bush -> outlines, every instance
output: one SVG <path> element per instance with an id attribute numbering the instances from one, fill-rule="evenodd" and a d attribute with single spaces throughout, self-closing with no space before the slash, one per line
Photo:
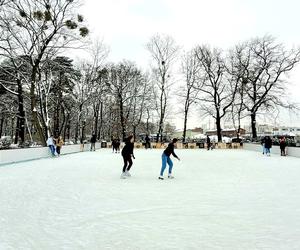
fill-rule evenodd
<path id="1" fill-rule="evenodd" d="M 8 149 L 10 146 L 12 142 L 11 137 L 9 136 L 2 136 L 0 139 L 0 149 Z"/>

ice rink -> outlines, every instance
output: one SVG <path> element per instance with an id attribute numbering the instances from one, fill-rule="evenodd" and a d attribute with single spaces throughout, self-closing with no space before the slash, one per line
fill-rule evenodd
<path id="1" fill-rule="evenodd" d="M 157 249 L 204 250 L 208 249 L 249 250 L 255 249 L 268 250 L 300 250 L 300 158 L 274 156 L 266 157 L 257 152 L 242 150 L 219 150 L 209 151 L 197 149 L 176 151 L 181 161 L 173 159 L 175 179 L 158 180 L 161 163 L 161 150 L 135 150 L 136 159 L 132 168 L 130 179 L 120 179 L 122 160 L 120 154 L 113 154 L 108 148 L 93 152 L 87 152 L 9 165 L 0 167 L 0 250 L 16 249 L 21 250 L 56 250 L 63 249 L 78 250 L 110 249 L 117 250 L 140 250 Z"/>

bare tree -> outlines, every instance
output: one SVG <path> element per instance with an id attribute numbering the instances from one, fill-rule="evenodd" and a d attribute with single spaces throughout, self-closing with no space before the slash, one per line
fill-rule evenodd
<path id="1" fill-rule="evenodd" d="M 220 49 L 211 49 L 207 46 L 200 46 L 196 48 L 196 56 L 199 61 L 200 67 L 200 77 L 199 96 L 198 100 L 201 101 L 201 107 L 205 113 L 213 117 L 215 120 L 217 130 L 218 142 L 222 141 L 221 129 L 221 120 L 226 114 L 234 101 L 237 88 L 237 82 L 231 82 L 226 79 L 226 65 L 225 60 Z"/>
<path id="2" fill-rule="evenodd" d="M 17 0 L 13 1 L 8 1 L 0 10 L 0 27 L 3 32 L 0 47 L 4 52 L 13 50 L 16 55 L 26 55 L 29 59 L 31 65 L 30 82 L 30 94 L 32 119 L 41 141 L 44 146 L 45 144 L 46 131 L 43 131 L 40 120 L 36 95 L 36 89 L 39 79 L 41 64 L 46 58 L 50 58 L 56 55 L 56 53 L 62 49 L 70 47 L 74 42 L 78 41 L 78 37 L 82 37 L 88 35 L 88 29 L 82 25 L 83 19 L 82 15 L 77 15 L 74 11 L 78 5 L 78 1 L 60 0 L 32 0 L 28 1 Z M 79 36 L 75 34 L 79 31 Z"/>
<path id="3" fill-rule="evenodd" d="M 121 133 L 123 140 L 126 138 L 127 129 L 129 124 L 130 115 L 133 109 L 134 99 L 137 92 L 136 87 L 140 82 L 142 75 L 141 71 L 136 67 L 134 63 L 128 61 L 124 61 L 116 65 L 111 65 L 109 68 L 109 78 L 110 90 L 112 94 L 115 101 L 115 105 L 116 105 L 119 116 L 119 122 L 121 129 Z"/>
<path id="4" fill-rule="evenodd" d="M 160 142 L 163 138 L 163 134 L 164 124 L 167 108 L 170 89 L 173 84 L 171 80 L 172 68 L 174 62 L 177 56 L 179 48 L 175 43 L 175 41 L 170 36 L 162 35 L 156 35 L 152 37 L 147 45 L 147 48 L 151 55 L 153 60 L 152 70 L 153 74 L 153 79 L 155 83 L 156 92 L 157 100 L 157 110 L 159 118 L 157 137 L 157 142 L 160 136 Z"/>
<path id="5" fill-rule="evenodd" d="M 184 117 L 183 138 L 183 142 L 185 142 L 186 138 L 187 122 L 190 109 L 191 105 L 195 103 L 199 92 L 199 88 L 196 87 L 197 83 L 199 86 L 199 76 L 198 76 L 200 68 L 199 66 L 199 62 L 196 57 L 194 49 L 189 52 L 185 53 L 183 57 L 182 58 L 182 62 L 181 69 L 184 76 L 185 81 L 185 85 L 180 88 L 178 96 L 184 101 Z"/>
<path id="6" fill-rule="evenodd" d="M 237 86 L 237 90 L 236 88 L 237 93 L 231 93 L 236 96 L 232 104 L 230 114 L 234 128 L 237 130 L 237 138 L 239 138 L 241 127 L 241 120 L 248 116 L 245 105 L 246 98 L 246 94 L 245 90 L 247 81 L 245 78 L 246 70 L 249 66 L 250 60 L 250 53 L 247 54 L 247 44 L 243 43 L 234 47 L 234 48 L 229 51 L 229 60 L 227 69 L 229 77 L 229 81 L 234 82 Z"/>
<path id="7" fill-rule="evenodd" d="M 282 44 L 276 42 L 276 38 L 269 36 L 263 36 L 265 37 L 253 39 L 248 42 L 247 50 L 244 57 L 250 57 L 249 62 L 245 70 L 244 80 L 245 86 L 245 91 L 248 100 L 244 102 L 246 109 L 250 112 L 252 132 L 252 137 L 257 139 L 256 123 L 256 119 L 258 111 L 268 111 L 273 110 L 276 106 L 280 106 L 290 108 L 293 106 L 285 97 L 286 89 L 286 81 L 287 73 L 293 69 L 300 59 L 300 50 L 298 49 L 287 50 Z"/>

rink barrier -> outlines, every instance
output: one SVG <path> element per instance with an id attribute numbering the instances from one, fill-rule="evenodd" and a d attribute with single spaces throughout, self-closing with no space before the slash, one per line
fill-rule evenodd
<path id="1" fill-rule="evenodd" d="M 243 143 L 244 147 L 242 147 L 246 150 L 254 151 L 263 153 L 262 152 L 263 149 L 261 144 L 247 143 Z M 299 157 L 300 159 L 300 147 L 286 147 L 286 152 L 288 156 Z M 280 147 L 276 145 L 273 145 L 271 149 L 271 155 L 273 154 L 280 155 Z"/>
<path id="2" fill-rule="evenodd" d="M 0 150 L 0 166 L 14 163 L 23 162 L 53 157 L 52 155 L 51 157 L 50 149 L 47 147 L 37 147 L 33 148 L 14 149 L 6 150 Z M 68 145 L 64 145 L 61 150 L 61 155 L 64 155 L 77 153 L 89 151 L 90 149 L 91 144 L 89 142 L 88 144 L 84 144 L 83 148 L 81 144 Z M 101 143 L 96 143 L 95 148 L 97 149 L 96 150 L 101 148 Z"/>

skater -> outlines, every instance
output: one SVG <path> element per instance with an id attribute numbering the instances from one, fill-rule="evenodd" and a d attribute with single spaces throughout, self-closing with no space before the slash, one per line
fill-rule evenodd
<path id="1" fill-rule="evenodd" d="M 119 153 L 120 151 L 120 139 L 118 139 L 120 138 L 116 139 L 115 143 L 115 147 L 116 153 Z"/>
<path id="2" fill-rule="evenodd" d="M 266 153 L 265 142 L 265 137 L 262 137 L 261 141 L 262 149 L 263 147 L 263 152 L 261 153 L 265 154 Z"/>
<path id="3" fill-rule="evenodd" d="M 272 146 L 272 139 L 268 136 L 266 136 L 265 139 L 265 152 L 267 156 L 270 156 L 270 150 Z"/>
<path id="4" fill-rule="evenodd" d="M 148 133 L 145 138 L 145 149 L 152 147 L 150 145 L 150 139 L 148 135 Z"/>
<path id="5" fill-rule="evenodd" d="M 116 140 L 114 139 L 112 139 L 112 153 L 116 152 Z"/>
<path id="6" fill-rule="evenodd" d="M 211 148 L 211 141 L 208 135 L 207 136 L 207 140 L 206 138 L 207 142 L 207 150 L 210 150 Z"/>
<path id="7" fill-rule="evenodd" d="M 55 156 L 55 148 L 54 141 L 52 133 L 49 138 L 48 138 L 46 142 L 48 147 L 49 147 L 49 148 L 51 152 L 52 156 Z"/>
<path id="8" fill-rule="evenodd" d="M 128 177 L 131 177 L 131 175 L 129 172 L 132 166 L 133 162 L 132 163 L 132 158 L 135 159 L 133 152 L 134 145 L 133 141 L 135 140 L 131 134 L 129 137 L 124 140 L 125 144 L 125 145 L 122 150 L 122 155 L 124 162 L 123 171 L 122 169 L 121 179 L 124 179 Z"/>
<path id="9" fill-rule="evenodd" d="M 280 146 L 281 156 L 286 156 L 286 139 L 287 138 L 284 137 L 280 138 L 279 142 Z"/>
<path id="10" fill-rule="evenodd" d="M 171 143 L 169 143 L 167 148 L 164 151 L 162 155 L 162 165 L 160 173 L 160 177 L 159 175 L 158 179 L 162 180 L 164 179 L 163 174 L 167 164 L 169 165 L 168 178 L 174 179 L 174 176 L 172 176 L 172 171 L 173 163 L 171 159 L 170 158 L 171 154 L 176 158 L 179 160 L 181 159 L 175 154 L 174 149 L 174 144 L 179 140 L 175 138 L 174 138 Z"/>
<path id="11" fill-rule="evenodd" d="M 62 145 L 63 147 L 64 142 L 61 136 L 57 136 L 59 137 L 56 139 L 55 138 L 56 146 L 56 151 L 58 156 L 60 156 Z"/>
<path id="12" fill-rule="evenodd" d="M 91 142 L 91 146 L 90 151 L 95 151 L 96 136 L 96 134 L 93 134 L 90 141 Z"/>

